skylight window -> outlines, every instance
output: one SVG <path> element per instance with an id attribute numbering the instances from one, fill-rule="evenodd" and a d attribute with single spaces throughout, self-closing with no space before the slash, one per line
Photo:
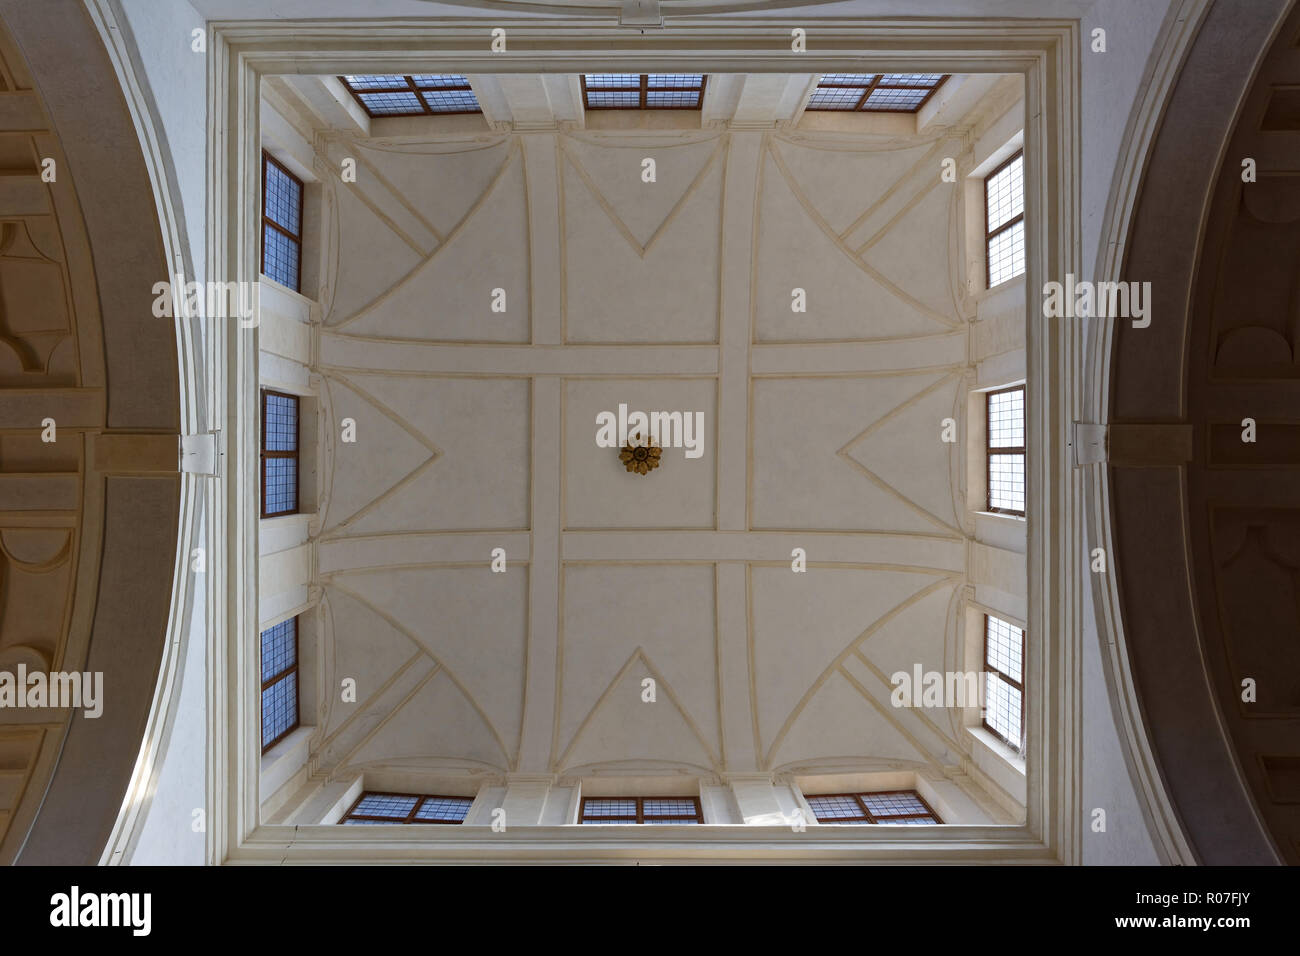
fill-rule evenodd
<path id="1" fill-rule="evenodd" d="M 1016 153 L 985 178 L 986 203 L 986 285 L 990 288 L 1022 274 L 1025 270 L 1023 172 L 1023 150 Z"/>
<path id="2" fill-rule="evenodd" d="M 859 825 L 881 824 L 894 825 L 937 825 L 943 822 L 915 790 L 819 795 L 805 797 L 819 823 Z"/>
<path id="3" fill-rule="evenodd" d="M 345 75 L 338 78 L 372 118 L 401 116 L 481 113 L 481 108 L 466 76 L 462 75 Z"/>
<path id="4" fill-rule="evenodd" d="M 299 726 L 298 700 L 298 687 L 297 618 L 293 617 L 261 632 L 260 638 L 261 664 L 261 729 L 262 749 L 264 753 Z"/>
<path id="5" fill-rule="evenodd" d="M 580 77 L 584 104 L 587 109 L 700 109 L 707 76 L 700 74 L 585 74 Z"/>
<path id="6" fill-rule="evenodd" d="M 473 798 L 454 796 L 397 794 L 393 793 L 364 792 L 340 822 L 346 825 L 404 824 L 426 824 L 443 825 L 463 823 L 473 802 Z"/>
<path id="7" fill-rule="evenodd" d="M 985 614 L 985 647 L 986 693 L 984 726 L 1018 752 L 1022 749 L 1024 732 L 1023 685 L 1023 670 L 1025 651 L 1025 635 L 1022 629 L 994 616 Z"/>
<path id="8" fill-rule="evenodd" d="M 597 798 L 583 798 L 580 813 L 580 823 L 585 824 L 635 824 L 668 825 L 700 824 L 704 823 L 699 800 L 695 797 L 601 797 Z"/>
<path id="9" fill-rule="evenodd" d="M 990 512 L 1021 516 L 1025 516 L 1025 442 L 1024 385 L 987 393 L 987 422 L 988 508 Z"/>
<path id="10" fill-rule="evenodd" d="M 940 74 L 823 74 L 805 109 L 818 111 L 877 112 L 892 112 L 915 113 L 929 100 L 949 76 Z"/>

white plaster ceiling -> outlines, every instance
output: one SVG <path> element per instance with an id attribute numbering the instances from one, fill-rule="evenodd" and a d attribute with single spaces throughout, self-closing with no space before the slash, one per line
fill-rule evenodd
<path id="1" fill-rule="evenodd" d="M 953 768 L 965 751 L 958 713 L 891 708 L 889 673 L 962 668 L 956 611 L 967 568 L 955 446 L 939 441 L 939 424 L 965 400 L 969 306 L 957 277 L 958 187 L 939 182 L 940 157 L 961 155 L 967 133 L 956 127 L 910 138 L 842 132 L 739 131 L 721 127 L 696 131 L 479 133 L 360 142 L 341 132 L 316 138 L 327 223 L 319 360 L 326 457 L 317 558 L 326 688 L 355 677 L 359 702 L 323 701 L 314 758 L 322 771 L 378 767 L 490 773 L 680 772 L 713 774 L 816 769 Z M 625 473 L 614 450 L 595 445 L 597 413 L 628 409 L 704 412 L 704 455 L 665 449 L 662 467 L 645 477 Z M 327 174 L 345 155 L 359 159 L 356 185 Z M 357 443 L 338 443 L 338 421 L 356 420 Z M 791 288 L 806 290 L 808 312 L 791 312 Z M 657 182 L 640 181 L 643 157 L 657 159 Z M 794 547 L 808 552 L 807 573 L 790 570 Z M 505 549 L 506 573 L 489 570 L 492 549 Z M 491 312 L 492 289 L 505 289 L 507 312 Z M 657 701 L 642 701 L 644 679 L 657 681 Z"/>

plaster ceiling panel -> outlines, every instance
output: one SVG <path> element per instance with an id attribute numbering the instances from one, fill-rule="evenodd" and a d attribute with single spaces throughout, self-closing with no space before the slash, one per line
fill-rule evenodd
<path id="1" fill-rule="evenodd" d="M 620 732 L 637 741 L 636 747 L 624 755 L 696 762 L 702 740 L 715 754 L 720 748 L 719 739 L 715 628 L 715 574 L 713 565 L 566 565 L 564 570 L 563 647 L 563 695 L 559 742 L 567 750 L 579 734 L 604 741 L 583 751 L 589 757 L 603 748 L 609 760 Z M 673 737 L 650 748 L 642 736 L 645 724 L 674 728 Z M 642 701 L 642 679 L 656 680 L 655 702 Z M 680 718 L 666 719 L 658 710 L 681 710 Z"/>
<path id="2" fill-rule="evenodd" d="M 443 241 L 407 277 L 352 318 L 336 325 L 355 335 L 445 341 L 522 343 L 530 340 L 529 251 L 526 195 L 522 165 L 513 158 L 495 185 L 455 231 L 444 235 Z M 504 291 L 503 311 L 494 311 L 498 296 L 497 289 Z"/>
<path id="3" fill-rule="evenodd" d="M 479 712 L 445 671 L 439 669 L 352 755 L 349 765 L 396 761 L 404 758 L 438 756 L 449 762 L 462 763 L 471 767 L 484 766 L 504 771 L 508 768 L 508 759 L 496 737 Z"/>
<path id="4" fill-rule="evenodd" d="M 961 648 L 949 648 L 952 627 L 951 614 L 955 589 L 961 584 L 960 579 L 954 578 L 937 588 L 916 596 L 913 602 L 888 619 L 857 645 L 858 652 L 886 678 L 899 671 L 913 672 L 913 665 L 920 663 L 924 671 L 935 670 L 962 669 Z"/>
<path id="5" fill-rule="evenodd" d="M 867 142 L 852 148 L 823 139 L 816 147 L 781 141 L 771 147 L 778 151 L 787 169 L 817 213 L 826 221 L 837 235 L 846 233 L 860 217 L 898 187 L 900 183 L 932 149 L 931 143 L 901 146 L 887 139 L 876 145 Z M 938 178 L 939 167 L 937 159 L 933 165 L 934 179 Z"/>
<path id="6" fill-rule="evenodd" d="M 565 382 L 564 515 L 566 528 L 658 528 L 663 529 L 712 528 L 715 522 L 716 424 L 716 383 L 714 379 L 664 379 L 572 380 Z M 664 447 L 658 468 L 644 475 L 627 472 L 615 448 L 597 446 L 597 415 L 607 410 L 617 416 L 621 403 L 631 412 L 681 411 L 683 423 L 703 413 L 703 434 L 692 436 L 699 441 L 700 458 L 687 458 L 685 447 Z"/>
<path id="7" fill-rule="evenodd" d="M 8 560 L 34 571 L 43 566 L 50 567 L 64 563 L 67 556 L 63 552 L 71 547 L 72 532 L 62 529 L 36 528 L 23 528 L 0 528 L 0 550 Z"/>
<path id="8" fill-rule="evenodd" d="M 724 142 L 720 136 L 701 141 L 675 143 L 660 137 L 645 143 L 621 144 L 616 141 L 588 142 L 570 137 L 563 140 L 563 150 L 569 163 L 577 164 L 577 171 L 585 186 L 599 196 L 642 247 L 646 246 L 680 203 L 699 183 L 706 170 L 717 164 Z M 643 180 L 643 161 L 648 158 L 655 161 L 655 180 L 648 183 Z"/>
<path id="9" fill-rule="evenodd" d="M 505 573 L 493 573 L 486 562 L 480 567 L 419 567 L 339 574 L 336 583 L 373 608 L 380 609 L 435 661 L 439 663 L 482 720 L 512 753 L 517 746 L 522 710 L 528 606 L 528 572 L 525 566 L 514 562 Z M 400 755 L 456 756 L 459 752 L 448 743 L 449 749 L 416 751 Z M 405 712 L 408 720 L 431 719 L 408 704 Z M 336 634 L 336 641 L 349 639 Z"/>
<path id="10" fill-rule="evenodd" d="M 71 347 L 75 342 L 69 309 L 70 297 L 64 265 L 44 248 L 61 257 L 59 236 L 53 229 L 53 217 L 34 216 L 5 222 L 0 230 L 0 378 L 20 388 L 51 387 L 76 382 L 77 372 Z M 24 137 L 27 153 L 31 148 L 29 138 Z"/>
<path id="11" fill-rule="evenodd" d="M 367 708 L 377 691 L 422 650 L 420 646 L 364 603 L 341 589 L 326 586 L 325 603 L 330 620 L 332 655 L 332 679 L 327 683 L 332 687 L 337 687 L 344 678 L 356 680 L 357 698 L 356 703 L 341 703 L 337 694 L 328 695 L 329 709 L 325 733 L 332 734 L 344 720 Z"/>
<path id="12" fill-rule="evenodd" d="M 530 384 L 527 379 L 406 376 L 353 373 L 347 378 L 405 426 L 406 433 L 417 435 L 438 450 L 436 459 L 349 524 L 350 533 L 367 534 L 421 530 L 524 529 L 529 526 Z M 335 451 L 335 475 L 355 467 L 371 467 L 361 460 L 388 456 L 387 446 L 377 441 L 363 448 L 360 427 L 354 453 Z"/>
<path id="13" fill-rule="evenodd" d="M 0 564 L 0 581 L 6 601 L 0 608 L 0 648 L 22 645 L 38 650 L 56 667 L 61 663 L 56 654 L 64 633 L 66 611 L 73 582 L 70 558 L 72 550 L 70 539 L 67 550 L 61 552 L 60 557 L 47 564 L 27 567 L 7 556 Z"/>
<path id="14" fill-rule="evenodd" d="M 368 169 L 399 194 L 442 236 L 448 236 L 482 200 L 501 174 L 506 163 L 518 161 L 515 148 L 509 139 L 499 139 L 495 142 L 407 143 L 356 143 L 355 147 L 364 164 L 357 175 L 364 176 Z"/>
<path id="15" fill-rule="evenodd" d="M 824 762 L 850 757 L 861 766 L 861 760 L 911 764 L 928 762 L 926 752 L 910 740 L 889 715 L 888 688 L 867 689 L 877 704 L 872 704 L 845 674 L 837 671 L 828 677 L 772 752 L 768 765 L 772 768 L 781 768 L 793 763 Z"/>
<path id="16" fill-rule="evenodd" d="M 645 246 L 635 237 L 612 206 L 604 205 L 573 162 L 564 162 L 563 181 L 565 316 L 567 341 L 578 343 L 716 343 L 718 335 L 718 292 L 722 163 L 715 161 L 707 167 Z M 626 194 L 636 188 L 654 189 L 658 184 L 642 184 L 638 178 L 621 188 Z"/>
<path id="17" fill-rule="evenodd" d="M 957 515 L 954 490 L 957 484 L 955 470 L 959 460 L 956 443 L 941 441 L 942 423 L 947 418 L 962 421 L 959 401 L 965 396 L 961 374 L 953 372 L 930 389 L 917 393 L 904 404 L 876 421 L 845 449 L 845 454 L 930 517 L 947 525 L 954 534 L 960 534 L 960 519 Z"/>
<path id="18" fill-rule="evenodd" d="M 875 233 L 867 237 L 859 250 L 865 262 L 887 276 L 909 295 L 936 312 L 956 319 L 960 317 L 954 294 L 954 261 L 958 189 L 957 184 L 940 184 L 937 172 L 932 177 L 934 186 L 920 195 L 916 202 Z"/>
<path id="19" fill-rule="evenodd" d="M 944 378 L 941 372 L 851 377 L 755 379 L 753 386 L 752 417 L 752 527 L 770 529 L 865 530 L 957 535 L 941 519 L 924 513 L 909 496 L 940 487 L 933 475 L 918 485 L 911 471 L 899 471 L 901 488 L 895 488 L 848 453 L 872 425 Z M 879 454 L 898 453 L 918 462 L 942 453 L 907 447 L 932 437 L 938 444 L 940 423 L 937 419 L 915 434 L 889 432 L 870 444 L 874 464 Z M 949 473 L 945 464 L 942 474 L 945 481 Z"/>
<path id="20" fill-rule="evenodd" d="M 644 668 L 634 664 L 608 689 L 574 741 L 562 756 L 558 770 L 562 773 L 580 769 L 617 766 L 626 770 L 629 765 L 657 763 L 692 767 L 706 772 L 717 769 L 717 760 L 692 726 L 690 720 L 672 699 L 660 693 L 655 703 L 644 703 L 641 698 Z"/>
<path id="21" fill-rule="evenodd" d="M 357 441 L 353 443 L 334 442 L 328 499 L 322 523 L 326 530 L 344 528 L 372 508 L 415 471 L 433 460 L 437 453 L 424 436 L 412 433 L 408 426 L 371 397 L 359 391 L 348 380 L 326 375 L 324 381 L 334 419 L 352 418 L 356 424 Z"/>
<path id="22" fill-rule="evenodd" d="M 943 579 L 939 572 L 925 573 L 900 570 L 812 566 L 804 573 L 794 573 L 787 564 L 779 567 L 752 567 L 751 588 L 753 647 L 752 677 L 761 743 L 769 752 L 836 665 L 878 621 L 919 592 Z M 869 742 L 863 741 L 858 752 L 873 753 Z"/>
<path id="23" fill-rule="evenodd" d="M 754 312 L 758 342 L 807 341 L 854 341 L 938 334 L 959 326 L 949 309 L 939 312 L 917 299 L 893 278 L 863 261 L 844 236 L 837 234 L 783 172 L 774 152 L 769 151 L 762 161 L 762 183 L 759 207 Z M 807 311 L 794 312 L 792 289 L 805 290 Z M 842 187 L 851 194 L 855 184 L 847 180 Z M 941 227 L 947 229 L 948 216 L 945 209 Z"/>
<path id="24" fill-rule="evenodd" d="M 353 315 L 384 294 L 420 264 L 422 257 L 385 224 L 355 193 L 342 184 L 333 184 L 330 194 L 334 212 L 328 257 L 331 267 L 327 271 L 334 281 L 327 293 L 325 325 L 335 325 Z"/>

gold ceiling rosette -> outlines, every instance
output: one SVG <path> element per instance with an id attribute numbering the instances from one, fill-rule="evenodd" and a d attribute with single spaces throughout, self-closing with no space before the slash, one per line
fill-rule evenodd
<path id="1" fill-rule="evenodd" d="M 656 444 L 652 438 L 642 444 L 640 432 L 628 440 L 619 454 L 620 460 L 624 463 L 626 471 L 642 475 L 646 475 L 652 470 L 659 467 L 662 449 Z"/>

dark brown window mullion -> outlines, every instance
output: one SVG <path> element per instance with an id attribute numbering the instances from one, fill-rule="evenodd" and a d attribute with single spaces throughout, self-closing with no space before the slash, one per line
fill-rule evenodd
<path id="1" fill-rule="evenodd" d="M 864 92 L 855 106 L 853 111 L 864 111 L 867 102 L 871 94 L 879 85 L 882 79 L 885 74 L 876 73 L 871 83 Z"/>
<path id="2" fill-rule="evenodd" d="M 402 822 L 405 824 L 411 824 L 419 810 L 423 805 L 426 798 L 422 797 L 416 800 L 407 816 Z"/>
<path id="3" fill-rule="evenodd" d="M 640 94 L 639 105 L 641 109 L 647 108 L 648 102 L 648 74 L 640 74 Z"/>
<path id="4" fill-rule="evenodd" d="M 864 819 L 873 824 L 878 822 L 868 808 L 862 794 L 854 794 L 852 795 L 858 804 Z"/>
<path id="5" fill-rule="evenodd" d="M 406 81 L 407 87 L 414 95 L 417 103 L 420 107 L 423 114 L 428 115 L 433 115 L 433 111 L 429 107 L 419 88 L 416 85 L 413 76 L 407 75 L 402 78 Z"/>

